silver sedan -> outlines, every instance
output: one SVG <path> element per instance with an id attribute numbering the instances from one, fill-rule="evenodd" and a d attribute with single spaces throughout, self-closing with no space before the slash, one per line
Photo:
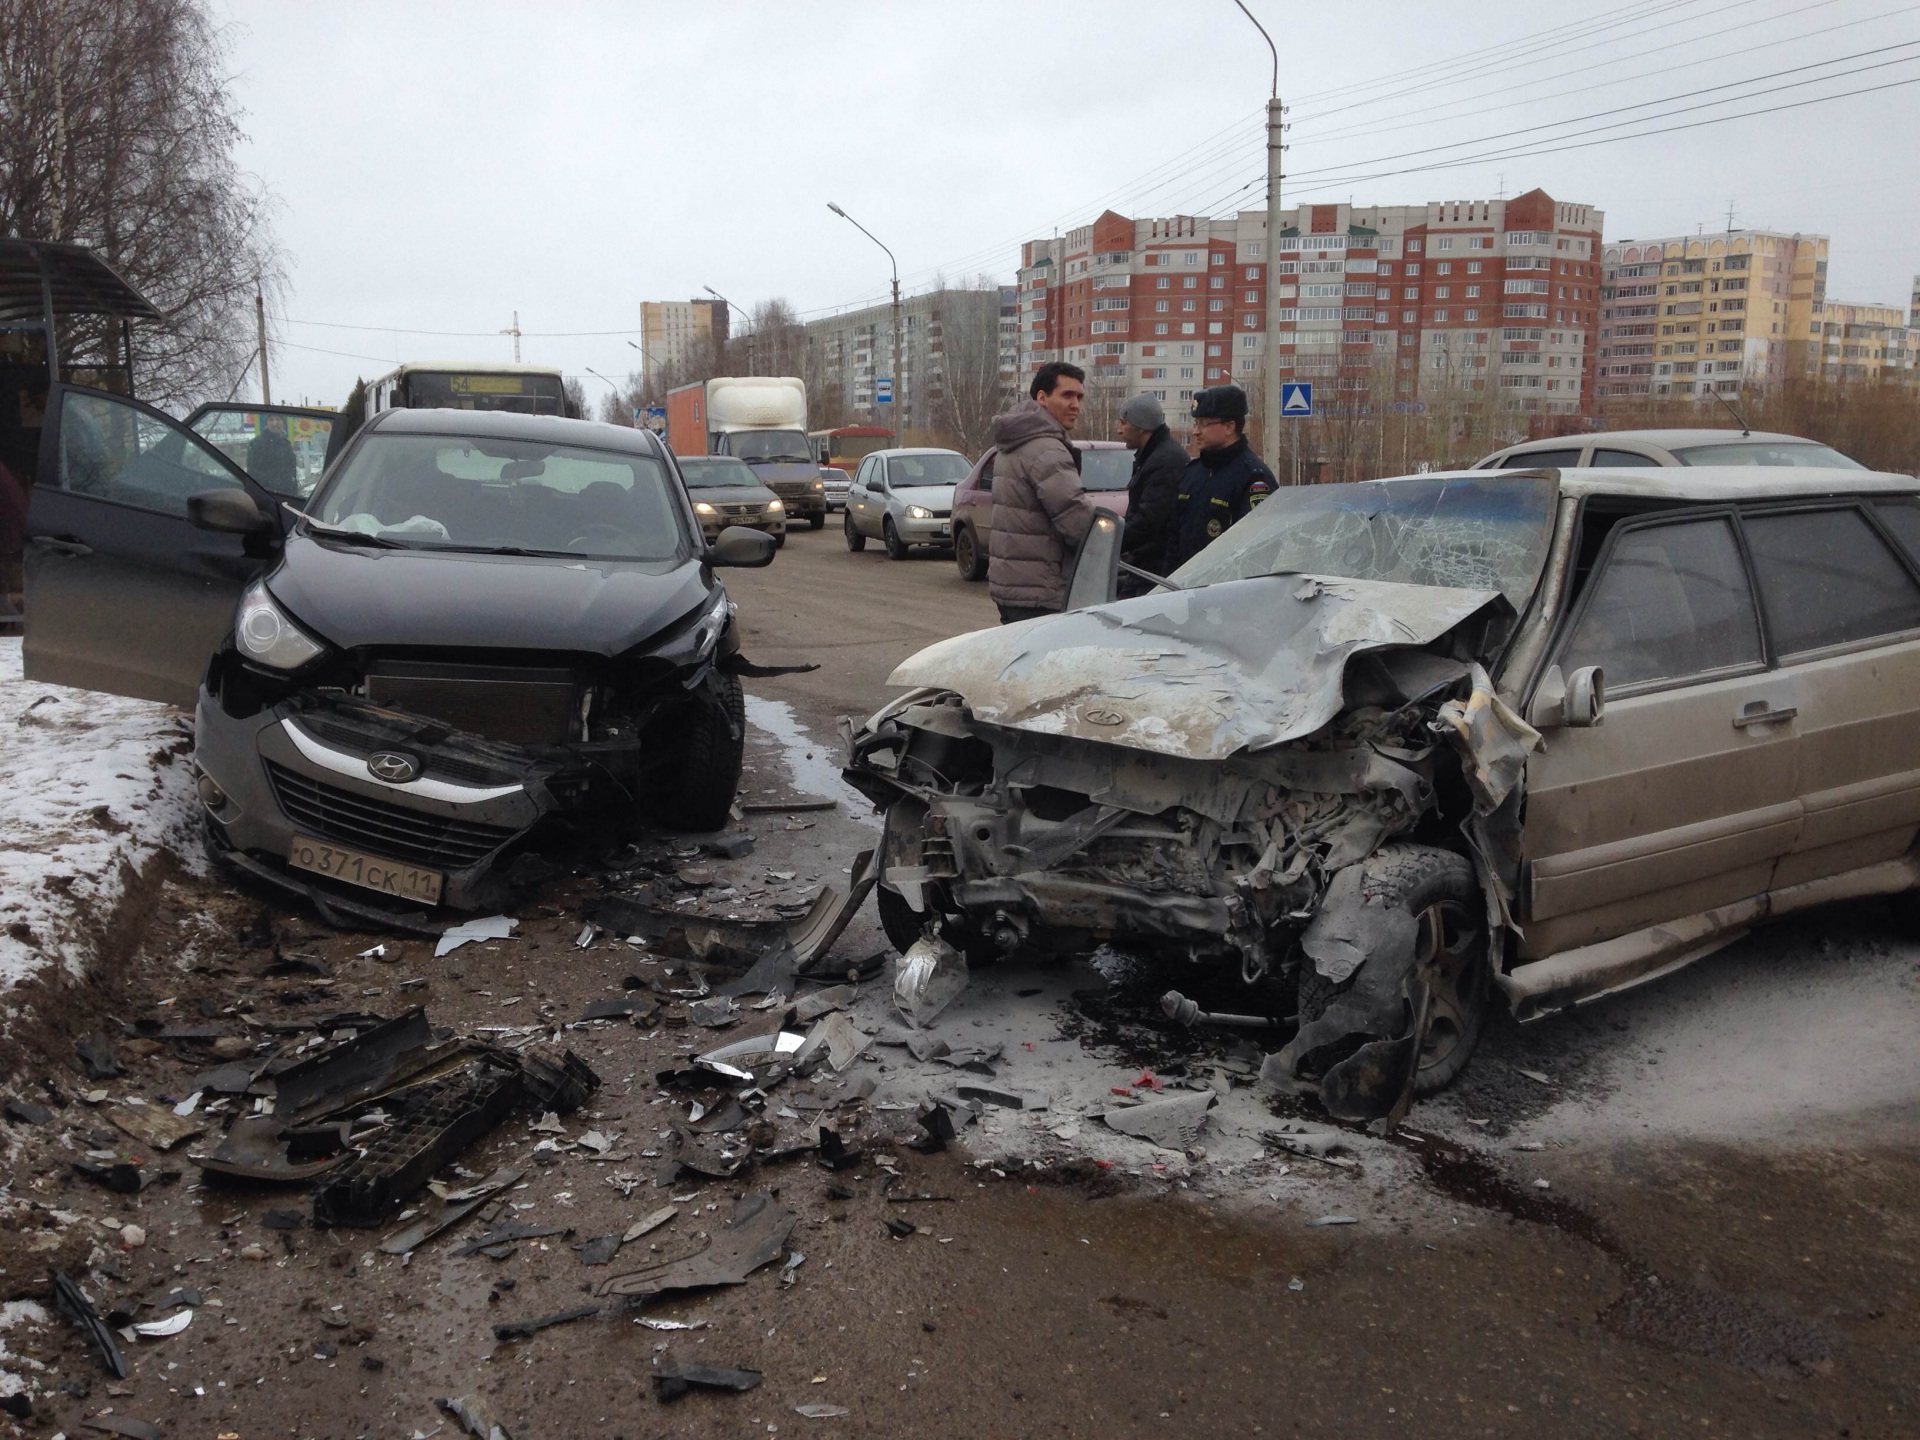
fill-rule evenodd
<path id="1" fill-rule="evenodd" d="M 954 487 L 965 478 L 971 466 L 964 455 L 944 448 L 883 449 L 865 457 L 848 491 L 843 527 L 849 551 L 862 551 L 869 537 L 882 540 L 891 559 L 906 559 L 913 546 L 951 547 L 952 541 L 952 511 Z"/>

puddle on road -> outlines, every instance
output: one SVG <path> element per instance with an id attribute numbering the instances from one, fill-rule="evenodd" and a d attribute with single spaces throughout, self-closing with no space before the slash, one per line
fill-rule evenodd
<path id="1" fill-rule="evenodd" d="M 1601 1324 L 1618 1334 L 1663 1349 L 1683 1351 L 1771 1375 L 1826 1373 L 1839 1348 L 1839 1338 L 1826 1328 L 1777 1313 L 1754 1300 L 1663 1277 L 1631 1251 L 1594 1216 L 1567 1198 L 1527 1187 L 1504 1174 L 1487 1156 L 1427 1132 L 1404 1128 L 1389 1139 L 1419 1161 L 1425 1176 L 1439 1192 L 1461 1203 L 1559 1231 L 1601 1251 L 1623 1271 L 1627 1289 L 1596 1316 Z"/>
<path id="2" fill-rule="evenodd" d="M 840 801 L 844 815 L 863 825 L 878 829 L 880 822 L 870 802 L 845 782 L 841 774 L 839 737 L 833 735 L 820 740 L 809 733 L 788 703 L 748 694 L 744 697 L 747 723 L 769 737 L 781 750 L 795 793 Z"/>

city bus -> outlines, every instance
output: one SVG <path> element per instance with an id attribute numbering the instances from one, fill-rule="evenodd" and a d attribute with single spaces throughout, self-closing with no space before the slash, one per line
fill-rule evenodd
<path id="1" fill-rule="evenodd" d="M 552 367 L 513 363 L 461 362 L 414 362 L 403 365 L 369 386 L 367 412 L 369 416 L 391 408 L 453 408 L 576 417 L 566 398 L 562 372 Z"/>
<path id="2" fill-rule="evenodd" d="M 809 432 L 807 437 L 814 457 L 819 465 L 842 469 L 850 478 L 866 455 L 892 446 L 895 433 L 884 427 L 869 425 L 851 425 Z"/>

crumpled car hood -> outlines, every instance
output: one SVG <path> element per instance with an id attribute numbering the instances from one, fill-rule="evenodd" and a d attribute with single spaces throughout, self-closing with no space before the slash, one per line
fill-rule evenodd
<path id="1" fill-rule="evenodd" d="M 1501 597 L 1498 592 L 1287 574 L 1224 582 L 1185 592 L 1164 592 L 954 637 L 922 650 L 895 668 L 889 685 L 944 688 L 960 694 L 976 721 L 1192 759 L 1215 760 L 1308 736 L 1325 725 L 1342 709 L 1342 678 L 1348 658 L 1363 651 L 1429 644 Z"/>

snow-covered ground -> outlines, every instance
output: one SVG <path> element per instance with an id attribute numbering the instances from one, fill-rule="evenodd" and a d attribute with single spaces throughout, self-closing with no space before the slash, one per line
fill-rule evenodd
<path id="1" fill-rule="evenodd" d="M 24 681 L 20 639 L 0 638 L 0 992 L 49 963 L 81 971 L 92 957 L 102 924 L 124 891 L 126 877 L 164 847 L 191 857 L 195 806 L 188 764 L 190 718 L 172 707 Z"/>

